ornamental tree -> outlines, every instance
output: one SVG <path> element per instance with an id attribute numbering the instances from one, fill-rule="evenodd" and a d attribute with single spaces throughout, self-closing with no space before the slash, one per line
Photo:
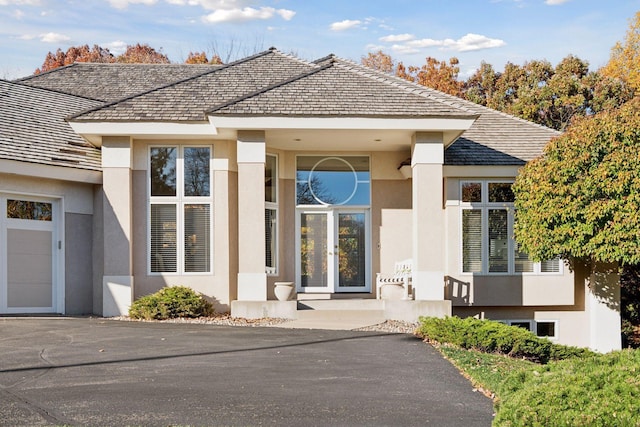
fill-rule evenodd
<path id="1" fill-rule="evenodd" d="M 516 198 L 516 221 L 514 229 L 515 237 L 521 248 L 537 261 L 559 257 L 566 259 L 626 264 L 640 264 L 640 97 L 636 97 L 619 108 L 575 120 L 565 133 L 550 142 L 541 157 L 527 164 L 517 178 L 513 188 Z"/>
<path id="2" fill-rule="evenodd" d="M 611 56 L 609 62 L 602 68 L 601 72 L 606 76 L 621 79 L 629 85 L 634 91 L 640 91 L 640 12 L 638 10 L 631 21 L 623 42 L 617 42 L 611 51 Z"/>

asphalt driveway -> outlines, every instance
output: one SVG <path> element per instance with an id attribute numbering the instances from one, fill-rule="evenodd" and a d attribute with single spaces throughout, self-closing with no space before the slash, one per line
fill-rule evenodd
<path id="1" fill-rule="evenodd" d="M 112 320 L 77 318 L 0 318 L 0 425 L 13 426 L 67 425 L 108 426 L 216 426 L 220 425 L 345 426 L 368 425 L 419 426 L 490 426 L 492 419 L 492 402 L 473 390 L 469 382 L 431 347 L 408 335 L 362 332 L 213 326 L 209 325 L 120 322 Z"/>

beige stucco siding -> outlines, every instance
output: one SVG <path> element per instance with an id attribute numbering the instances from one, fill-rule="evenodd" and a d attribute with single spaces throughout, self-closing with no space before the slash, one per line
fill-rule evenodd
<path id="1" fill-rule="evenodd" d="M 93 231 L 93 219 L 92 215 L 72 213 L 65 213 L 65 239 L 66 243 L 65 260 L 65 314 L 93 314 L 93 290 L 92 281 L 93 253 L 92 255 L 93 243 L 92 239 Z"/>
<path id="2" fill-rule="evenodd" d="M 91 184 L 86 184 L 66 181 L 52 180 L 0 173 L 0 192 L 14 193 L 16 194 L 60 198 L 64 199 L 64 210 L 66 213 L 93 214 L 94 210 L 93 201 L 93 196 L 94 186 Z"/>

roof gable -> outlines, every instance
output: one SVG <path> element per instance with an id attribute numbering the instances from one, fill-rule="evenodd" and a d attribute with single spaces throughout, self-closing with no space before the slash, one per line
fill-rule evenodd
<path id="1" fill-rule="evenodd" d="M 214 106 L 277 83 L 282 80 L 317 67 L 316 65 L 284 54 L 274 49 L 266 51 L 185 80 L 176 82 L 73 116 L 73 121 L 128 121 L 199 122 L 207 120 L 205 112 Z"/>
<path id="2" fill-rule="evenodd" d="M 304 117 L 392 117 L 396 118 L 409 117 L 454 117 L 475 118 L 474 114 L 470 112 L 439 101 L 421 96 L 401 88 L 356 72 L 334 60 L 330 60 L 305 73 L 215 107 L 206 113 L 213 115 L 246 115 Z"/>

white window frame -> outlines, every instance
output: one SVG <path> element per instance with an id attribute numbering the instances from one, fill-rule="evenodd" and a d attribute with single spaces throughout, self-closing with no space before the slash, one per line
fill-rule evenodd
<path id="1" fill-rule="evenodd" d="M 266 157 L 271 157 L 275 158 L 275 166 L 273 174 L 274 174 L 275 181 L 273 185 L 275 185 L 275 201 L 271 202 L 265 201 L 265 216 L 266 214 L 266 209 L 275 211 L 275 229 L 271 237 L 274 244 L 274 253 L 272 253 L 273 263 L 273 267 L 265 266 L 267 276 L 277 276 L 279 269 L 279 221 L 280 217 L 279 208 L 279 182 L 278 184 L 279 176 L 279 159 L 278 154 L 266 153 Z M 266 233 L 265 235 L 265 245 L 266 243 Z M 266 266 L 266 258 L 265 260 L 265 264 Z"/>
<path id="2" fill-rule="evenodd" d="M 515 210 L 513 202 L 489 202 L 489 185 L 495 183 L 502 184 L 504 183 L 513 184 L 514 179 L 464 179 L 459 182 L 459 195 L 460 202 L 459 225 L 459 257 L 461 274 L 468 275 L 557 275 L 563 275 L 563 262 L 559 261 L 559 268 L 557 272 L 541 272 L 542 262 L 533 262 L 533 271 L 529 272 L 515 272 L 515 247 L 516 243 L 513 236 L 514 224 L 514 216 Z M 509 236 L 507 241 L 508 261 L 508 265 L 507 272 L 489 272 L 489 249 L 487 245 L 489 229 L 489 210 L 507 210 L 507 232 Z M 463 212 L 466 210 L 481 210 L 481 248 L 482 268 L 481 272 L 476 272 L 464 271 L 463 248 L 464 237 L 463 222 Z M 481 202 L 464 202 L 462 199 L 463 186 L 470 183 L 477 183 L 481 184 Z"/>
<path id="3" fill-rule="evenodd" d="M 500 322 L 504 323 L 510 326 L 516 326 L 513 324 L 520 323 L 526 323 L 529 325 L 528 330 L 533 333 L 537 336 L 541 338 L 546 338 L 553 341 L 558 339 L 559 333 L 558 328 L 559 324 L 559 320 L 547 320 L 519 319 L 507 319 L 505 320 L 500 320 Z M 554 323 L 554 336 L 546 336 L 538 335 L 537 330 L 537 325 L 540 323 Z"/>
<path id="4" fill-rule="evenodd" d="M 214 214 L 213 157 L 213 146 L 205 144 L 153 144 L 148 146 L 146 162 L 147 172 L 147 212 L 146 216 L 147 220 L 147 276 L 198 276 L 214 274 L 214 223 L 213 218 Z M 175 205 L 177 210 L 176 215 L 176 272 L 151 272 L 151 206 L 160 204 Z M 203 272 L 185 272 L 185 240 L 184 205 L 209 205 L 209 271 Z M 151 151 L 155 148 L 177 148 L 176 169 L 176 196 L 151 196 Z M 184 152 L 185 148 L 209 148 L 209 196 L 184 196 Z"/>

